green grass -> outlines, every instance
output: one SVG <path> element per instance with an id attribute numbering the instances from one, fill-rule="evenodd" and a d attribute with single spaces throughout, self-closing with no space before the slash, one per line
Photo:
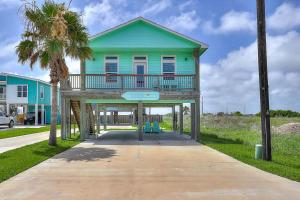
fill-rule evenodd
<path id="1" fill-rule="evenodd" d="M 0 131 L 0 139 L 8 138 L 13 137 L 25 135 L 36 133 L 39 133 L 51 130 L 49 124 L 48 126 L 37 128 L 17 128 L 6 130 Z M 60 125 L 57 125 L 57 129 L 60 129 Z"/>
<path id="2" fill-rule="evenodd" d="M 57 141 L 57 146 L 49 146 L 48 141 L 44 141 L 5 152 L 0 154 L 0 182 L 8 179 L 36 165 L 49 158 L 70 148 L 79 143 L 79 136 L 77 135 L 71 139 L 67 140 L 61 140 L 59 137 Z"/>
<path id="3" fill-rule="evenodd" d="M 254 159 L 255 144 L 261 144 L 260 117 L 246 117 L 224 116 L 206 116 L 201 119 L 201 137 L 199 141 L 204 144 L 243 162 L 268 172 L 300 182 L 300 135 L 291 133 L 279 134 L 272 131 L 272 155 L 273 159 L 272 162 L 268 162 Z M 300 122 L 300 118 L 289 118 L 280 117 L 276 118 L 271 118 L 271 125 L 273 130 L 277 127 L 284 124 L 294 122 Z M 190 120 L 189 116 L 185 116 L 184 121 L 184 131 L 189 134 L 190 131 Z M 171 121 L 170 117 L 164 117 L 164 121 L 161 125 L 167 128 L 171 128 Z"/>
<path id="4" fill-rule="evenodd" d="M 254 157 L 255 145 L 255 141 L 259 141 L 260 139 L 251 135 L 255 133 L 248 133 L 244 131 L 239 132 L 235 131 L 224 131 L 202 128 L 200 142 L 206 145 L 224 153 L 236 159 L 253 166 L 268 172 L 297 181 L 300 181 L 300 150 L 299 152 L 300 137 L 293 134 L 290 134 L 278 136 L 273 136 L 272 141 L 272 155 L 273 159 L 272 162 L 268 162 L 261 160 L 255 160 Z"/>

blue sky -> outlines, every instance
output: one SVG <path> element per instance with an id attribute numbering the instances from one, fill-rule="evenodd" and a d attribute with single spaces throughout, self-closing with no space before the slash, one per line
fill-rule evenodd
<path id="1" fill-rule="evenodd" d="M 238 110 L 253 113 L 259 111 L 256 34 L 256 9 L 255 0 L 188 0 L 184 1 L 174 0 L 147 0 L 143 1 L 121 0 L 73 0 L 71 6 L 73 10 L 82 14 L 83 21 L 87 26 L 90 34 L 94 34 L 138 16 L 142 16 L 184 34 L 209 44 L 209 49 L 201 58 L 201 88 L 204 99 L 204 112 L 233 111 Z M 298 53 L 300 49 L 300 0 L 266 0 L 269 65 L 270 91 L 270 104 L 272 109 L 291 109 L 300 111 L 300 57 Z M 2 51 L 0 53 L 0 71 L 10 72 L 48 80 L 48 72 L 40 70 L 37 65 L 32 72 L 27 65 L 23 66 L 18 64 L 14 52 L 14 48 L 20 39 L 23 28 L 22 13 L 18 12 L 22 1 L 14 0 L 0 0 L 0 43 Z M 71 72 L 79 72 L 78 61 L 68 59 L 68 64 Z"/>

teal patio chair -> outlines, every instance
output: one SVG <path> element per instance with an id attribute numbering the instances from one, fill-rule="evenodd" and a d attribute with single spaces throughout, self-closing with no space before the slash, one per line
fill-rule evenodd
<path id="1" fill-rule="evenodd" d="M 144 127 L 143 128 L 144 133 L 151 133 L 152 128 L 149 120 L 147 120 Z"/>
<path id="2" fill-rule="evenodd" d="M 152 129 L 152 133 L 161 133 L 162 131 L 159 125 L 158 121 L 154 121 Z"/>

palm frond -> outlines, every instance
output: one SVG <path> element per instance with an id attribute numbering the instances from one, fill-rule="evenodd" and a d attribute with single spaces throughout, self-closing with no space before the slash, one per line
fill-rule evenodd
<path id="1" fill-rule="evenodd" d="M 21 62 L 23 64 L 30 59 L 33 53 L 35 48 L 36 48 L 36 42 L 31 40 L 24 40 L 19 43 L 19 44 L 16 48 L 16 52 L 18 56 L 19 62 Z"/>
<path id="2" fill-rule="evenodd" d="M 50 56 L 48 52 L 46 51 L 42 51 L 44 52 L 40 53 L 39 57 L 40 63 L 41 68 L 45 69 L 49 67 L 50 61 Z"/>
<path id="3" fill-rule="evenodd" d="M 33 68 L 33 66 L 37 61 L 39 57 L 40 51 L 37 51 L 31 55 L 30 60 L 30 67 Z"/>

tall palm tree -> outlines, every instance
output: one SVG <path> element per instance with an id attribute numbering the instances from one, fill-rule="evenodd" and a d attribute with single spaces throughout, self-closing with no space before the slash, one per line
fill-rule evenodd
<path id="1" fill-rule="evenodd" d="M 36 62 L 40 67 L 50 71 L 50 81 L 52 85 L 52 98 L 51 121 L 51 126 L 49 138 L 49 145 L 56 145 L 56 134 L 57 112 L 57 98 L 58 82 L 63 89 L 68 78 L 68 68 L 65 62 L 65 57 L 70 56 L 71 58 L 83 60 L 91 58 L 92 51 L 88 46 L 88 35 L 86 27 L 82 23 L 79 15 L 65 6 L 65 4 L 57 3 L 51 0 L 47 0 L 40 6 L 37 5 L 35 1 L 24 4 L 25 31 L 22 35 L 22 40 L 16 48 L 16 52 L 18 56 L 19 62 L 23 64 L 29 62 L 31 70 Z"/>

